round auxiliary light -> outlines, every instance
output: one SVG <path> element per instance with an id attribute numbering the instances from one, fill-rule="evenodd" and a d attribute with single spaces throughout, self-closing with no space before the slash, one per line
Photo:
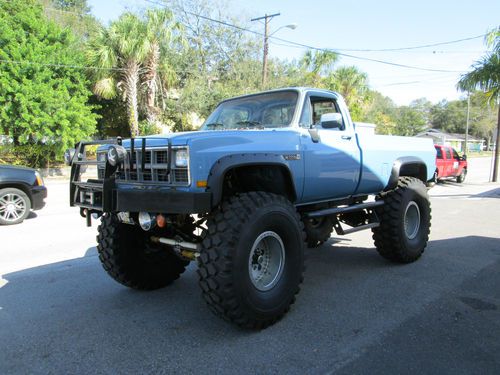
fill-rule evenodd
<path id="1" fill-rule="evenodd" d="M 139 225 L 140 225 L 143 230 L 147 231 L 151 229 L 154 225 L 156 223 L 156 219 L 155 215 L 153 215 L 147 212 L 140 212 L 138 216 Z"/>
<path id="2" fill-rule="evenodd" d="M 126 153 L 125 147 L 117 145 L 113 145 L 115 146 L 111 146 L 108 150 L 108 161 L 111 166 L 115 166 L 119 164 L 124 161 Z"/>

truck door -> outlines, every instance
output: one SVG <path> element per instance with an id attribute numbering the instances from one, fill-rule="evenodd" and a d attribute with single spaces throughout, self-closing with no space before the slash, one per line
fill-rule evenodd
<path id="1" fill-rule="evenodd" d="M 438 170 L 438 177 L 441 177 L 446 176 L 446 162 L 444 158 L 443 152 L 443 148 L 440 146 L 435 146 L 436 152 L 436 166 Z"/>
<path id="2" fill-rule="evenodd" d="M 450 147 L 445 147 L 444 149 L 446 157 L 446 176 L 452 176 L 455 174 L 454 169 L 455 171 L 455 166 L 454 159 L 453 159 Z"/>
<path id="3" fill-rule="evenodd" d="M 303 201 L 310 201 L 347 197 L 353 194 L 357 186 L 360 173 L 360 152 L 351 120 L 344 104 L 338 102 L 336 97 L 332 94 L 318 93 L 311 93 L 305 98 L 300 120 L 301 132 L 301 145 L 304 157 L 305 180 L 304 184 Z M 343 119 L 341 128 L 323 128 L 320 124 L 321 115 L 327 113 L 341 113 Z"/>

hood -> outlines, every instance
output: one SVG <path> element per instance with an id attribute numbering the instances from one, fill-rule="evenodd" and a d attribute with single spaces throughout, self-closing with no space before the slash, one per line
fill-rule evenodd
<path id="1" fill-rule="evenodd" d="M 14 170 L 30 171 L 34 172 L 35 170 L 35 169 L 27 167 L 22 166 L 4 165 L 0 165 L 0 171 L 1 169 Z"/>
<path id="2" fill-rule="evenodd" d="M 135 138 L 134 143 L 134 148 L 138 149 L 142 147 L 142 140 L 145 139 L 146 145 L 148 147 L 165 147 L 170 139 L 173 146 L 183 146 L 188 145 L 195 141 L 204 140 L 212 140 L 218 138 L 227 141 L 231 138 L 231 142 L 239 141 L 245 143 L 248 136 L 252 133 L 257 133 L 281 131 L 286 130 L 285 128 L 269 130 L 271 129 L 262 130 L 253 129 L 245 130 L 220 130 L 198 131 L 194 131 L 174 133 L 159 135 L 155 135 Z M 122 145 L 127 148 L 130 148 L 130 139 L 124 139 Z"/>

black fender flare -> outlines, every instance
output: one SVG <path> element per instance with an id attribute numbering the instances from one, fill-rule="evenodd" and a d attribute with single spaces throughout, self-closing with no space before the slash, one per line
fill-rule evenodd
<path id="1" fill-rule="evenodd" d="M 282 154 L 266 153 L 240 153 L 224 156 L 215 162 L 210 171 L 207 181 L 207 192 L 212 192 L 212 207 L 218 206 L 222 199 L 224 178 L 227 172 L 232 169 L 239 167 L 250 166 L 278 166 L 282 168 L 287 172 L 291 182 L 291 187 L 293 194 L 295 200 L 297 196 L 297 192 L 293 175 L 286 160 Z"/>
<path id="2" fill-rule="evenodd" d="M 393 189 L 397 186 L 398 180 L 401 174 L 401 169 L 405 167 L 412 166 L 417 166 L 424 169 L 425 176 L 420 175 L 418 176 L 412 176 L 418 178 L 424 182 L 427 182 L 427 167 L 424 161 L 418 157 L 412 156 L 404 156 L 406 157 L 401 157 L 395 160 L 393 164 L 390 177 L 386 187 L 384 190 L 389 190 Z"/>

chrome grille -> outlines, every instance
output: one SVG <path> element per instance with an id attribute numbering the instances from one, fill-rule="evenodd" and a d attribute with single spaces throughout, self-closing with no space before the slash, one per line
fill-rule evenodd
<path id="1" fill-rule="evenodd" d="M 172 162 L 170 173 L 168 176 L 168 150 L 164 149 L 145 149 L 144 162 L 142 161 L 143 157 L 141 149 L 134 149 L 133 156 L 128 149 L 128 159 L 121 165 L 116 173 L 116 178 L 118 181 L 139 182 L 160 182 L 172 185 L 184 186 L 189 185 L 189 169 L 176 167 Z M 144 163 L 144 170 L 141 168 Z"/>
<path id="2" fill-rule="evenodd" d="M 173 172 L 174 182 L 178 184 L 188 184 L 189 180 L 188 173 L 187 169 L 174 169 Z"/>

